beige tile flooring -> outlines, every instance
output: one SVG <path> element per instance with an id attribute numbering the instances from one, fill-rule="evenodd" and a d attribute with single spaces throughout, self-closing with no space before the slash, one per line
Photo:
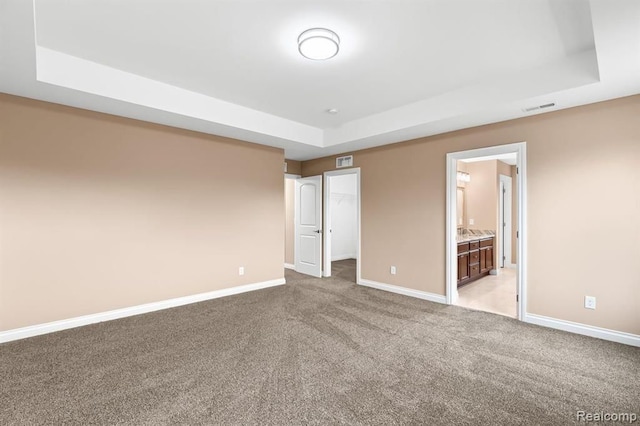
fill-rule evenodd
<path id="1" fill-rule="evenodd" d="M 517 317 L 516 286 L 516 269 L 502 268 L 499 275 L 490 275 L 460 288 L 457 305 L 472 309 L 485 311 L 512 317 Z"/>

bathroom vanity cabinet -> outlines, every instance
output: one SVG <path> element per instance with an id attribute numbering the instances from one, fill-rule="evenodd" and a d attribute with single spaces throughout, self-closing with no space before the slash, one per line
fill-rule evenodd
<path id="1" fill-rule="evenodd" d="M 457 243 L 458 261 L 458 273 L 457 286 L 459 287 L 489 274 L 494 267 L 494 237 L 472 239 Z"/>

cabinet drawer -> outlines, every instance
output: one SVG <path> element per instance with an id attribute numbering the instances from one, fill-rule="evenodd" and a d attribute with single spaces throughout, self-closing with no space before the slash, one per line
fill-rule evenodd
<path id="1" fill-rule="evenodd" d="M 475 265 L 470 265 L 469 270 L 470 274 L 469 274 L 472 278 L 479 275 L 480 273 L 480 265 L 478 264 L 473 264 Z"/>
<path id="2" fill-rule="evenodd" d="M 469 253 L 469 263 L 472 264 L 479 263 L 480 255 L 480 254 L 479 250 L 476 250 Z"/>
<path id="3" fill-rule="evenodd" d="M 466 252 L 469 251 L 469 243 L 467 242 L 463 243 L 459 243 L 457 247 L 457 252 L 460 253 Z"/>
<path id="4" fill-rule="evenodd" d="M 493 238 L 491 238 L 489 239 L 481 240 L 480 243 L 480 247 L 487 247 L 492 246 L 494 245 L 493 240 Z"/>
<path id="5" fill-rule="evenodd" d="M 474 250 L 479 248 L 479 241 L 477 240 L 469 243 L 469 248 L 470 250 Z"/>

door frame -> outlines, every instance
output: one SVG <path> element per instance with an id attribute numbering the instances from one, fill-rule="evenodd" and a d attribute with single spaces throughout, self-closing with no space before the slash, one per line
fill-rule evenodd
<path id="1" fill-rule="evenodd" d="M 513 178 L 510 176 L 499 174 L 500 185 L 499 186 L 499 218 L 498 225 L 500 241 L 499 257 L 499 267 L 504 268 L 513 268 L 514 266 L 511 257 L 511 234 L 513 225 L 512 222 L 512 190 Z M 507 238 L 504 231 L 507 227 L 502 224 L 508 224 L 509 235 Z M 505 216 L 505 207 L 507 207 L 509 215 Z M 508 193 L 508 200 L 505 200 L 505 197 Z M 506 184 L 508 181 L 508 190 Z"/>
<path id="2" fill-rule="evenodd" d="M 356 256 L 356 283 L 361 284 L 361 182 L 360 167 L 352 168 L 324 172 L 324 180 L 323 189 L 324 193 L 323 204 L 323 227 L 325 231 L 323 235 L 323 277 L 331 277 L 331 257 L 329 237 L 330 233 L 330 229 L 328 225 L 331 216 L 330 189 L 330 185 L 331 177 L 352 174 L 356 174 L 356 183 L 357 233 Z"/>
<path id="3" fill-rule="evenodd" d="M 517 227 L 518 233 L 516 255 L 518 260 L 516 265 L 518 304 L 518 319 L 523 321 L 527 312 L 527 273 L 527 198 L 526 141 L 508 144 L 457 152 L 447 153 L 446 159 L 446 304 L 455 304 L 458 298 L 457 283 L 457 248 L 456 237 L 457 233 L 456 214 L 457 161 L 470 158 L 487 157 L 504 154 L 516 153 L 517 158 L 517 164 L 516 184 L 518 197 L 517 202 Z"/>

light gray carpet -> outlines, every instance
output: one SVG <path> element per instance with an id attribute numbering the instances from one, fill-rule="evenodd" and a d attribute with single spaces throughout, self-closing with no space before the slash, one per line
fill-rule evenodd
<path id="1" fill-rule="evenodd" d="M 356 259 L 345 259 L 347 260 L 335 261 L 331 261 L 332 271 L 332 278 L 335 278 L 354 283 L 356 282 Z"/>
<path id="2" fill-rule="evenodd" d="M 287 285 L 0 345 L 0 424 L 381 424 L 564 424 L 576 421 L 576 411 L 640 412 L 640 349 L 524 324 L 506 317 L 423 301 L 359 286 L 339 277 L 349 270 L 347 266 L 333 279 L 312 279 L 287 270 Z"/>

